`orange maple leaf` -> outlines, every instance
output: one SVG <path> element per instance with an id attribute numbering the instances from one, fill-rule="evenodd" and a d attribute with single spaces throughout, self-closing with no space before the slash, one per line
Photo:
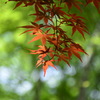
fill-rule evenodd
<path id="1" fill-rule="evenodd" d="M 42 32 L 34 33 L 36 34 L 33 34 L 37 36 L 33 38 L 29 43 L 33 42 L 40 39 L 41 40 L 43 45 L 47 44 L 46 43 L 46 39 L 49 37 L 55 35 L 53 34 L 47 34 L 49 30 L 47 30 L 43 35 Z"/>
<path id="2" fill-rule="evenodd" d="M 56 70 L 56 68 L 52 62 L 54 60 L 47 60 L 49 61 L 45 61 L 43 66 L 44 74 L 45 77 L 46 73 L 46 72 L 48 68 L 48 66 L 54 67 Z"/>
<path id="3" fill-rule="evenodd" d="M 30 23 L 33 25 L 29 25 L 18 27 L 21 28 L 25 28 L 30 30 L 27 30 L 20 34 L 23 34 L 31 31 L 33 33 L 29 33 L 33 35 L 34 34 L 40 32 L 42 32 L 41 28 L 45 26 L 43 24 L 39 24 L 39 25 L 33 22 Z"/>

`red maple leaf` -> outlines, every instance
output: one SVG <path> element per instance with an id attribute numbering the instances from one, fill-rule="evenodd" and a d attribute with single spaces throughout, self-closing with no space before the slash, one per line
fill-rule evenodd
<path id="1" fill-rule="evenodd" d="M 100 14 L 100 0 L 86 0 L 87 4 L 91 3 L 92 1 L 93 3 L 97 9 Z"/>
<path id="2" fill-rule="evenodd" d="M 72 35 L 77 31 L 84 37 L 82 38 L 86 38 L 84 36 L 84 32 L 89 34 L 87 30 L 87 28 L 85 24 L 85 23 L 81 20 L 85 18 L 78 16 L 75 15 L 77 14 L 70 14 L 69 16 L 72 18 L 68 19 L 67 20 L 68 24 L 66 25 L 71 26 L 72 26 Z M 70 25 L 69 23 L 70 21 Z"/>
<path id="3" fill-rule="evenodd" d="M 69 61 L 67 60 L 71 59 L 67 56 L 63 54 L 59 54 L 61 55 L 56 55 L 58 58 L 58 62 L 63 60 L 65 62 L 70 66 Z"/>
<path id="4" fill-rule="evenodd" d="M 53 22 L 49 15 L 47 15 L 47 11 L 45 10 L 42 11 L 38 11 L 34 14 L 30 14 L 33 15 L 37 16 L 36 17 L 35 21 L 33 22 L 35 23 L 43 19 L 46 25 L 50 19 L 51 22 Z"/>
<path id="5" fill-rule="evenodd" d="M 7 0 L 10 1 L 16 1 L 17 3 L 15 7 L 14 8 L 14 9 L 18 7 L 23 4 L 24 4 L 24 7 L 29 6 L 34 4 L 34 0 Z"/>
<path id="6" fill-rule="evenodd" d="M 77 30 L 84 38 L 84 33 L 88 33 L 87 28 L 84 22 L 84 18 L 75 14 L 69 14 L 70 9 L 71 11 L 72 6 L 76 7 L 77 9 L 81 11 L 81 9 L 80 5 L 84 5 L 81 1 L 75 0 L 7 0 L 10 1 L 15 1 L 16 3 L 16 5 L 14 9 L 20 6 L 21 5 L 23 5 L 23 7 L 32 6 L 34 7 L 35 13 L 30 15 L 35 15 L 35 20 L 32 22 L 31 23 L 32 25 L 21 26 L 21 28 L 25 28 L 28 29 L 21 34 L 28 33 L 33 37 L 31 41 L 28 42 L 30 43 L 39 40 L 41 40 L 42 45 L 39 45 L 37 50 L 30 50 L 30 54 L 36 54 L 38 59 L 36 65 L 36 67 L 42 66 L 44 73 L 44 77 L 46 74 L 46 72 L 49 66 L 56 68 L 53 63 L 53 62 L 57 61 L 57 62 L 61 61 L 61 60 L 65 62 L 70 66 L 69 62 L 72 58 L 73 55 L 77 57 L 78 59 L 82 61 L 80 54 L 80 52 L 87 54 L 84 50 L 80 45 L 75 43 L 69 36 L 65 30 L 63 28 L 63 24 L 66 24 L 72 28 L 72 35 L 74 35 Z M 90 2 L 94 3 L 94 4 L 100 13 L 100 0 L 86 0 L 87 4 L 92 3 Z M 68 11 L 67 12 L 63 10 L 63 8 L 66 9 L 63 7 L 64 3 L 68 7 Z M 37 23 L 38 21 L 42 22 L 42 24 Z"/>
<path id="7" fill-rule="evenodd" d="M 81 11 L 81 9 L 79 5 L 80 4 L 81 4 L 83 3 L 76 0 L 64 0 L 63 2 L 67 5 L 69 10 L 73 7 L 71 6 L 74 6 Z"/>
<path id="8" fill-rule="evenodd" d="M 75 43 L 71 43 L 70 45 L 69 52 L 70 54 L 74 54 L 76 57 L 80 59 L 81 62 L 82 60 L 80 56 L 79 52 L 83 52 L 83 53 L 87 54 L 84 50 L 80 45 Z"/>
<path id="9" fill-rule="evenodd" d="M 62 7 L 57 7 L 55 4 L 53 7 L 48 9 L 47 11 L 49 11 L 51 15 L 51 19 L 52 18 L 56 15 L 58 16 L 59 19 L 61 15 L 63 18 L 64 15 L 68 15 L 66 12 L 62 10 Z"/>

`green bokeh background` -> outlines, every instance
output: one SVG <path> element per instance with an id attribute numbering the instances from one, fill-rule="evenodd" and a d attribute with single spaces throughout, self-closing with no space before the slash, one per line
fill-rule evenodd
<path id="1" fill-rule="evenodd" d="M 16 27 L 27 25 L 29 25 L 31 21 L 32 21 L 36 18 L 33 16 L 28 16 L 33 13 L 34 13 L 34 9 L 31 7 L 19 7 L 14 10 L 13 9 L 16 3 L 12 2 L 4 3 L 8 0 L 0 0 L 0 100 L 100 100 L 100 15 L 97 11 L 93 4 L 90 4 L 86 7 L 85 7 L 82 13 L 73 7 L 71 11 L 72 13 L 76 13 L 86 18 L 85 22 L 87 25 L 90 35 L 85 34 L 85 36 L 86 40 L 85 41 L 79 33 L 77 33 L 72 37 L 74 41 L 81 44 L 86 51 L 89 55 L 89 56 L 83 55 L 85 54 L 82 55 L 83 63 L 80 62 L 77 58 L 73 56 L 73 60 L 69 63 L 71 63 L 71 68 L 70 68 L 63 62 L 62 61 L 57 67 L 58 71 L 52 68 L 48 68 L 46 77 L 43 76 L 43 72 L 41 67 L 37 68 L 36 69 L 35 65 L 37 58 L 35 55 L 30 55 L 27 49 L 35 49 L 35 45 L 40 43 L 38 42 L 37 42 L 29 44 L 26 42 L 30 41 L 30 36 L 26 34 L 21 35 L 19 34 L 26 30 L 25 29 L 21 29 Z M 67 31 L 68 34 L 72 33 L 71 32 L 69 27 L 63 26 L 63 29 Z M 68 9 L 64 9 L 65 11 Z"/>

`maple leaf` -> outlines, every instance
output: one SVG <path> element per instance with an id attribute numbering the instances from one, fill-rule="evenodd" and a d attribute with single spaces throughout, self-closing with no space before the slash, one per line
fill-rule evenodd
<path id="1" fill-rule="evenodd" d="M 38 11 L 34 14 L 30 14 L 33 15 L 37 16 L 36 17 L 35 22 L 34 20 L 35 23 L 43 19 L 46 25 L 47 24 L 49 19 L 52 23 L 53 22 L 49 15 L 47 15 L 47 10 L 42 10 L 44 11 Z"/>
<path id="2" fill-rule="evenodd" d="M 89 34 L 87 30 L 87 28 L 85 24 L 81 19 L 85 19 L 83 17 L 77 16 L 75 15 L 77 14 L 70 14 L 69 16 L 73 18 L 67 19 L 66 23 L 67 21 L 68 24 L 66 25 L 71 26 L 72 26 L 72 35 L 77 31 L 82 35 L 85 40 L 84 33 L 84 32 L 88 34 Z M 70 25 L 69 23 L 70 21 Z"/>
<path id="3" fill-rule="evenodd" d="M 86 0 L 87 4 L 91 3 L 92 1 L 93 3 L 97 9 L 100 14 L 100 0 Z"/>
<path id="4" fill-rule="evenodd" d="M 63 2 L 68 6 L 69 12 L 72 7 L 73 6 L 74 6 L 79 10 L 81 11 L 81 9 L 79 5 L 80 4 L 81 4 L 83 3 L 76 0 L 63 0 Z"/>
<path id="5" fill-rule="evenodd" d="M 39 3 L 42 4 L 44 4 L 49 5 L 54 3 L 54 1 L 52 0 L 43 0 Z"/>
<path id="6" fill-rule="evenodd" d="M 58 61 L 64 60 L 62 61 L 64 61 L 70 66 L 69 62 L 68 61 L 70 58 L 63 54 L 59 54 L 61 55 L 55 55 L 58 57 Z"/>
<path id="7" fill-rule="evenodd" d="M 80 5 L 84 5 L 81 1 L 75 0 L 7 0 L 9 1 L 13 1 L 17 2 L 17 3 L 14 9 L 20 6 L 21 5 L 23 5 L 23 7 L 32 6 L 33 6 L 35 10 L 35 14 L 30 14 L 36 16 L 34 21 L 30 23 L 33 25 L 30 25 L 22 26 L 19 28 L 24 28 L 28 29 L 21 34 L 25 33 L 30 32 L 29 34 L 33 36 L 34 36 L 31 41 L 27 42 L 30 43 L 39 40 L 41 40 L 42 45 L 39 45 L 37 50 L 30 50 L 30 54 L 36 54 L 38 59 L 36 65 L 36 67 L 42 66 L 44 73 L 44 77 L 46 74 L 46 72 L 49 66 L 56 68 L 53 63 L 55 61 L 59 62 L 61 60 L 65 62 L 70 66 L 69 62 L 72 58 L 73 55 L 77 57 L 78 59 L 82 61 L 80 54 L 80 52 L 87 54 L 81 46 L 72 41 L 72 39 L 67 36 L 67 32 L 63 30 L 62 26 L 64 25 L 62 24 L 67 24 L 67 26 L 71 26 L 72 28 L 72 35 L 74 35 L 77 30 L 83 37 L 84 39 L 84 33 L 88 33 L 87 28 L 83 20 L 86 18 L 84 18 L 75 14 L 69 14 L 70 9 L 71 11 L 72 6 L 76 7 L 77 9 L 81 11 L 81 9 Z M 86 0 L 87 5 L 88 4 L 92 2 L 95 5 L 99 12 L 100 12 L 100 0 Z M 64 10 L 63 12 L 63 7 L 62 3 L 68 6 L 68 12 L 67 14 Z M 43 20 L 44 24 L 40 24 L 36 23 L 36 22 L 40 21 Z M 56 21 L 54 23 L 54 17 Z M 49 33 L 49 32 L 53 32 L 54 33 Z"/>
<path id="8" fill-rule="evenodd" d="M 35 2 L 35 10 L 38 14 L 39 10 L 39 7 L 44 13 L 45 11 L 45 10 L 42 6 L 42 4 L 41 6 L 39 2 Z"/>
<path id="9" fill-rule="evenodd" d="M 54 51 L 50 48 L 45 47 L 47 46 L 40 46 L 42 45 L 38 46 L 40 48 L 37 50 L 29 50 L 31 51 L 30 54 L 39 54 L 38 58 L 40 59 L 40 58 L 44 59 L 47 55 L 47 53 L 52 53 Z"/>
<path id="10" fill-rule="evenodd" d="M 52 62 L 54 60 L 47 60 L 49 61 L 45 61 L 43 66 L 44 74 L 45 77 L 46 73 L 46 72 L 48 68 L 48 66 L 54 67 L 56 70 L 56 68 Z"/>
<path id="11" fill-rule="evenodd" d="M 37 50 L 29 50 L 31 51 L 30 54 L 40 54 L 38 57 L 39 60 L 37 61 L 36 66 L 39 67 L 41 65 L 43 65 L 44 75 L 45 77 L 46 71 L 48 68 L 48 66 L 54 67 L 56 70 L 56 68 L 52 62 L 55 61 L 53 59 L 45 61 L 44 59 L 47 55 L 47 54 L 52 52 L 52 50 L 51 49 L 46 47 L 47 46 L 37 46 L 40 48 Z"/>
<path id="12" fill-rule="evenodd" d="M 27 30 L 20 34 L 26 33 L 31 31 L 33 32 L 29 34 L 34 34 L 38 32 L 42 32 L 43 31 L 39 28 L 45 27 L 44 26 L 43 24 L 37 24 L 33 22 L 30 23 L 33 25 L 29 25 L 18 27 L 21 28 L 25 28 L 30 30 Z"/>
<path id="13" fill-rule="evenodd" d="M 14 9 L 18 7 L 23 4 L 24 4 L 24 7 L 29 6 L 34 4 L 34 0 L 7 0 L 10 1 L 16 1 L 17 3 L 15 7 L 14 8 Z"/>
<path id="14" fill-rule="evenodd" d="M 82 60 L 80 56 L 79 52 L 83 52 L 83 53 L 87 54 L 84 50 L 80 45 L 75 43 L 71 43 L 70 45 L 69 52 L 70 54 L 74 54 L 77 58 L 79 58 L 82 63 Z"/>
<path id="15" fill-rule="evenodd" d="M 36 64 L 36 67 L 38 67 L 44 63 L 44 60 L 41 58 L 40 57 Z"/>
<path id="16" fill-rule="evenodd" d="M 60 47 L 63 42 L 61 39 L 60 35 L 56 37 L 55 38 L 55 34 L 53 37 L 48 37 L 48 42 L 54 45 L 56 50 L 62 49 Z"/>
<path id="17" fill-rule="evenodd" d="M 54 17 L 54 15 L 57 15 L 59 19 L 60 17 L 61 16 L 68 15 L 66 12 L 62 11 L 62 7 L 56 7 L 56 5 L 55 5 L 50 9 L 49 10 L 51 13 L 51 17 Z"/>
<path id="18" fill-rule="evenodd" d="M 47 34 L 48 32 L 48 30 L 43 34 L 40 32 L 33 34 L 37 36 L 33 38 L 29 43 L 33 42 L 40 39 L 41 40 L 43 45 L 47 44 L 46 43 L 46 39 L 50 38 L 48 37 L 55 35 L 53 34 Z"/>

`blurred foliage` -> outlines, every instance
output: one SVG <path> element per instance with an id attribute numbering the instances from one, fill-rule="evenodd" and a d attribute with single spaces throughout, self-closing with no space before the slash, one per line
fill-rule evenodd
<path id="1" fill-rule="evenodd" d="M 40 42 L 36 42 L 33 44 L 27 44 L 27 43 L 31 37 L 30 38 L 27 34 L 19 35 L 25 30 L 16 27 L 26 25 L 31 23 L 29 22 L 35 18 L 32 16 L 27 16 L 34 12 L 34 10 L 32 7 L 28 7 L 24 8 L 20 7 L 14 10 L 13 9 L 16 3 L 12 2 L 8 2 L 7 4 L 4 3 L 8 0 L 0 0 L 0 100 L 100 100 L 100 15 L 92 4 L 87 6 L 81 14 L 77 9 L 72 9 L 71 13 L 72 12 L 75 12 L 80 15 L 86 18 L 85 22 L 86 22 L 90 35 L 85 35 L 86 40 L 82 39 L 82 37 L 77 33 L 76 32 L 77 37 L 73 35 L 73 38 L 76 42 L 81 44 L 87 52 L 89 56 L 82 55 L 83 63 L 81 63 L 75 56 L 71 62 L 71 68 L 70 68 L 63 62 L 61 62 L 57 68 L 58 70 L 51 68 L 48 69 L 46 77 L 43 76 L 43 71 L 39 68 L 35 69 L 36 58 L 37 60 L 36 56 L 28 54 L 28 50 L 27 49 L 31 48 L 35 49 L 34 45 L 39 43 Z M 64 29 L 69 31 L 67 32 L 70 33 L 70 28 L 68 29 L 67 30 L 65 26 L 63 26 Z"/>

